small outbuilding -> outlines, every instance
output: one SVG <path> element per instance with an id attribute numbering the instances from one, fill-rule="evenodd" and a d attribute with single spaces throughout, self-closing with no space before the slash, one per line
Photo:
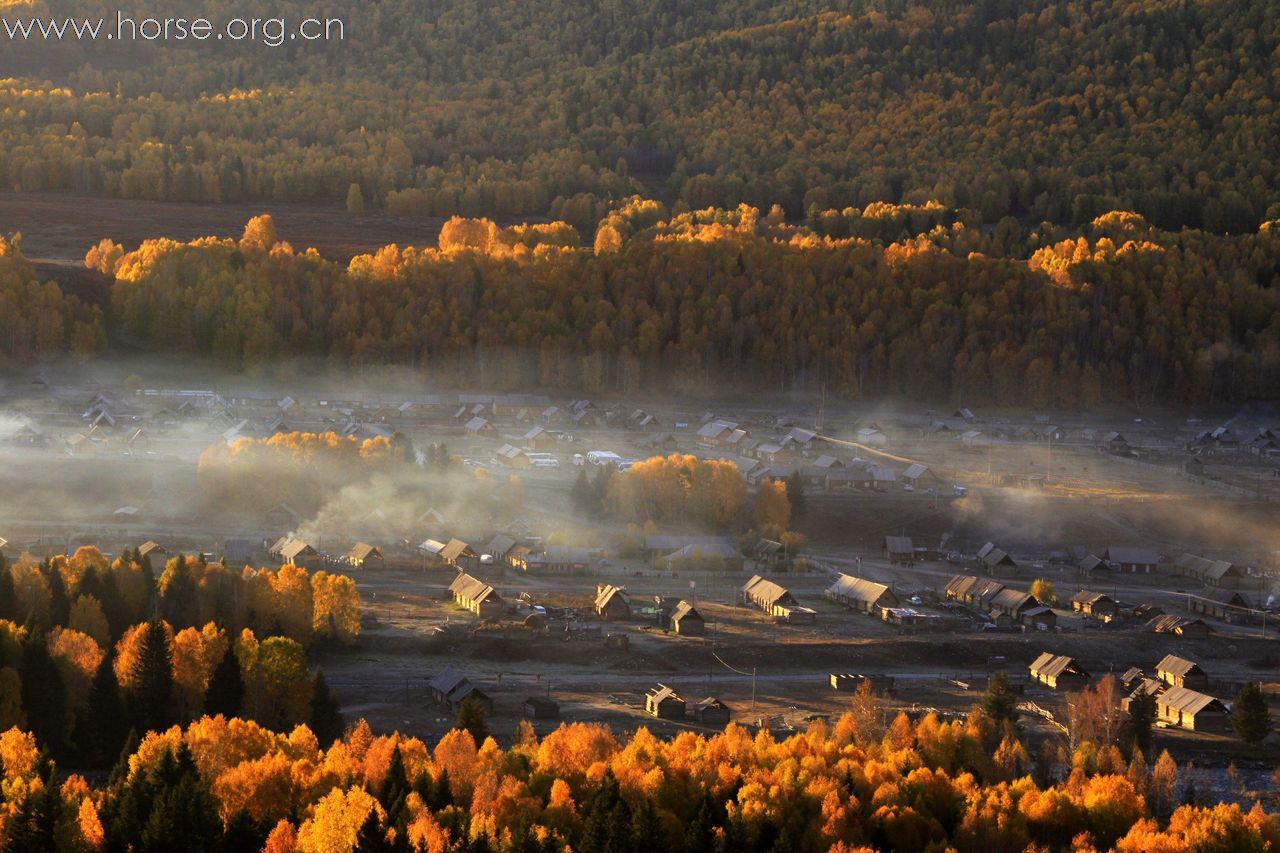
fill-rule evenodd
<path id="1" fill-rule="evenodd" d="M 1075 691 L 1082 689 L 1089 682 L 1089 675 L 1073 657 L 1044 652 L 1029 667 L 1030 677 L 1035 681 L 1053 689 Z"/>
<path id="2" fill-rule="evenodd" d="M 702 725 L 715 726 L 725 726 L 730 722 L 731 712 L 728 706 L 716 697 L 708 697 L 693 704 L 693 712 L 695 720 Z"/>
<path id="3" fill-rule="evenodd" d="M 651 716 L 661 719 L 683 720 L 686 714 L 686 703 L 673 689 L 659 683 L 654 689 L 650 690 L 646 696 L 646 712 Z"/>

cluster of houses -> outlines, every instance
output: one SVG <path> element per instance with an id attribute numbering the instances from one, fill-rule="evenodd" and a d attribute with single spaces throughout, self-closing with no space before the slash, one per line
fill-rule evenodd
<path id="1" fill-rule="evenodd" d="M 955 575 L 944 588 L 945 599 L 962 604 L 980 613 L 987 614 L 998 627 L 1024 626 L 1033 630 L 1050 631 L 1057 627 L 1057 615 L 1052 609 L 1046 606 L 1029 593 L 1021 591 L 989 578 L 982 578 L 970 575 Z"/>
<path id="2" fill-rule="evenodd" d="M 699 702 L 695 702 L 690 709 L 684 699 L 672 688 L 662 684 L 658 684 L 646 694 L 645 701 L 646 713 L 658 719 L 677 721 L 685 720 L 691 709 L 693 718 L 697 723 L 709 726 L 722 727 L 728 724 L 731 718 L 731 711 L 727 705 L 715 697 L 708 697 Z"/>
<path id="3" fill-rule="evenodd" d="M 1280 459 L 1280 427 L 1260 427 L 1250 433 L 1241 433 L 1224 426 L 1209 430 L 1200 431 L 1184 446 L 1187 451 L 1198 456 L 1209 456 L 1246 453 L 1268 459 Z"/>
<path id="4" fill-rule="evenodd" d="M 1121 684 L 1129 694 L 1121 701 L 1122 708 L 1127 711 L 1134 698 L 1140 693 L 1156 697 L 1157 719 L 1168 725 L 1195 731 L 1226 733 L 1230 731 L 1230 711 L 1225 703 L 1207 693 L 1211 685 L 1207 674 L 1196 662 L 1173 655 L 1166 655 L 1156 666 L 1154 679 L 1138 668 L 1131 668 L 1121 677 Z"/>
<path id="5" fill-rule="evenodd" d="M 1230 710 L 1224 702 L 1205 692 L 1211 688 L 1210 680 L 1202 668 L 1193 661 L 1171 654 L 1159 660 L 1152 677 L 1135 666 L 1120 676 L 1120 683 L 1127 694 L 1121 701 L 1121 709 L 1128 712 L 1134 699 L 1142 693 L 1156 699 L 1157 718 L 1160 723 L 1193 731 L 1223 733 L 1230 732 Z M 1051 689 L 1072 692 L 1082 690 L 1091 680 L 1090 674 L 1073 657 L 1044 652 L 1029 665 L 1030 678 L 1035 682 Z"/>

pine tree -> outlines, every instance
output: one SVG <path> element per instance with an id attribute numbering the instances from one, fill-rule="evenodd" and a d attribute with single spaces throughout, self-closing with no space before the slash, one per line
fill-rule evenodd
<path id="1" fill-rule="evenodd" d="M 69 620 L 70 608 L 70 600 L 63 576 L 60 570 L 51 564 L 47 564 L 48 568 L 47 578 L 50 592 L 50 626 L 65 626 Z"/>
<path id="2" fill-rule="evenodd" d="M 797 518 L 801 518 L 806 514 L 808 497 L 805 493 L 803 478 L 798 468 L 786 479 L 786 493 L 792 509 L 793 515 Z"/>
<path id="3" fill-rule="evenodd" d="M 43 637 L 34 632 L 24 644 L 20 669 L 22 702 L 30 730 L 35 734 L 39 743 L 56 755 L 61 755 L 66 746 L 70 728 L 67 694 L 61 673 L 49 653 Z"/>
<path id="4" fill-rule="evenodd" d="M 587 512 L 591 509 L 594 498 L 593 490 L 585 467 L 580 468 L 571 492 L 571 502 L 575 509 L 581 512 Z"/>
<path id="5" fill-rule="evenodd" d="M 394 848 L 388 839 L 386 830 L 380 822 L 377 808 L 372 806 L 358 833 L 355 850 L 359 853 L 394 853 Z"/>
<path id="6" fill-rule="evenodd" d="M 156 793 L 141 834 L 142 850 L 191 851 L 195 853 L 213 853 L 222 849 L 223 828 L 216 802 L 198 773 L 187 745 L 183 741 L 177 755 L 167 754 L 156 772 Z"/>
<path id="7" fill-rule="evenodd" d="M 704 795 L 694 818 L 687 826 L 684 839 L 684 849 L 690 853 L 711 853 L 714 849 L 714 826 L 715 822 L 714 805 L 708 795 Z"/>
<path id="8" fill-rule="evenodd" d="M 258 823 L 246 809 L 240 809 L 230 819 L 227 823 L 223 835 L 222 849 L 228 853 L 235 851 L 258 851 L 262 850 L 269 834 L 270 829 Z"/>
<path id="9" fill-rule="evenodd" d="M 322 671 L 318 669 L 313 680 L 309 717 L 309 726 L 321 744 L 326 747 L 342 737 L 345 727 L 345 722 L 336 699 L 331 693 L 324 678 Z"/>
<path id="10" fill-rule="evenodd" d="M 0 619 L 14 620 L 18 612 L 15 586 L 12 571 L 5 556 L 0 552 Z"/>
<path id="11" fill-rule="evenodd" d="M 132 682 L 135 686 L 130 699 L 131 713 L 137 727 L 144 731 L 158 731 L 168 727 L 173 718 L 170 706 L 173 689 L 172 658 L 170 642 L 164 624 L 158 621 L 151 621 L 147 626 L 141 639 L 141 646 L 132 676 Z"/>
<path id="12" fill-rule="evenodd" d="M 1268 705 L 1258 684 L 1254 682 L 1245 685 L 1237 695 L 1232 710 L 1232 725 L 1237 735 L 1249 745 L 1261 743 L 1271 731 L 1271 724 Z"/>
<path id="13" fill-rule="evenodd" d="M 229 645 L 221 660 L 213 672 L 205 695 L 204 708 L 206 714 L 212 716 L 220 714 L 228 718 L 238 716 L 241 711 L 244 693 L 244 684 L 239 662 L 233 648 Z"/>
<path id="14" fill-rule="evenodd" d="M 402 830 L 408 818 L 406 799 L 411 790 L 399 745 L 394 750 L 379 795 L 379 799 L 387 811 L 389 824 Z"/>
<path id="15" fill-rule="evenodd" d="M 125 704 L 121 695 L 114 670 L 114 655 L 109 652 L 99 666 L 90 687 L 87 709 L 77 724 L 75 740 L 80 756 L 92 768 L 107 768 L 125 745 L 129 732 L 127 714 Z"/>
<path id="16" fill-rule="evenodd" d="M 40 775 L 45 783 L 25 798 L 18 807 L 17 811 L 6 823 L 6 839 L 3 850 L 7 853 L 54 853 L 58 848 L 55 841 L 55 830 L 62 808 L 62 803 L 52 765 L 46 761 L 42 762 Z"/>
<path id="17" fill-rule="evenodd" d="M 613 853 L 631 849 L 632 816 L 626 801 L 622 798 L 617 781 L 611 771 L 606 770 L 604 777 L 586 802 L 581 836 L 574 850 L 583 853 Z"/>
<path id="18" fill-rule="evenodd" d="M 988 687 L 982 699 L 980 706 L 983 714 L 995 722 L 1016 722 L 1017 716 L 1017 698 L 1006 673 L 1002 671 L 997 671 L 990 677 Z"/>
<path id="19" fill-rule="evenodd" d="M 1135 747 L 1140 753 L 1145 754 L 1150 751 L 1152 740 L 1152 730 L 1157 718 L 1157 704 L 1155 696 L 1147 693 L 1145 689 L 1139 689 L 1130 700 L 1128 711 L 1128 733 Z"/>
<path id="20" fill-rule="evenodd" d="M 663 843 L 665 833 L 653 802 L 649 797 L 644 797 L 634 809 L 631 828 L 631 840 L 632 848 L 636 850 L 644 850 L 650 847 L 665 849 L 667 845 Z"/>
<path id="21" fill-rule="evenodd" d="M 425 799 L 428 806 L 432 811 L 437 812 L 449 807 L 454 803 L 448 771 L 442 768 L 432 784 L 429 794 Z"/>
<path id="22" fill-rule="evenodd" d="M 477 746 L 482 745 L 490 735 L 487 719 L 487 712 L 485 706 L 478 698 L 472 696 L 465 699 L 460 706 L 455 728 L 467 731 L 471 734 Z"/>

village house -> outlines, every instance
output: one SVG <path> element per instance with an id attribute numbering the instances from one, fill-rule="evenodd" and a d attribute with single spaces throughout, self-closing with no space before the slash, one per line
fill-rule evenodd
<path id="1" fill-rule="evenodd" d="M 494 460 L 499 464 L 506 467 L 523 470 L 530 468 L 533 464 L 525 451 L 510 444 L 503 444 L 494 451 Z"/>
<path id="2" fill-rule="evenodd" d="M 310 545 L 300 539 L 292 539 L 281 548 L 279 554 L 282 564 L 290 564 L 311 569 L 318 568 L 321 561 L 321 555 Z"/>
<path id="3" fill-rule="evenodd" d="M 596 562 L 600 553 L 599 549 L 561 546 L 550 546 L 538 553 L 520 553 L 519 547 L 512 552 L 511 561 L 512 565 L 533 574 L 558 574 L 569 575 L 586 573 Z"/>
<path id="4" fill-rule="evenodd" d="M 447 543 L 432 539 L 427 539 L 418 545 L 419 552 L 423 554 L 426 565 L 446 565 L 442 555 L 447 546 Z"/>
<path id="5" fill-rule="evenodd" d="M 557 702 L 547 697 L 532 696 L 526 699 L 522 705 L 522 713 L 527 720 L 560 720 L 560 707 Z"/>
<path id="6" fill-rule="evenodd" d="M 1156 677 L 1170 686 L 1188 688 L 1202 691 L 1208 689 L 1209 681 L 1207 674 L 1194 662 L 1171 654 L 1166 656 L 1156 665 Z"/>
<path id="7" fill-rule="evenodd" d="M 660 719 L 683 720 L 686 714 L 686 703 L 673 689 L 659 683 L 655 688 L 649 691 L 646 696 L 646 713 Z"/>
<path id="8" fill-rule="evenodd" d="M 716 697 L 708 697 L 693 704 L 693 712 L 695 720 L 700 724 L 707 726 L 724 727 L 730 722 L 731 714 L 729 707 Z"/>
<path id="9" fill-rule="evenodd" d="M 1020 616 L 1020 623 L 1033 630 L 1046 632 L 1056 630 L 1057 624 L 1057 614 L 1053 609 L 1042 605 L 1022 609 Z"/>
<path id="10" fill-rule="evenodd" d="M 1225 734 L 1231 730 L 1230 712 L 1220 700 L 1200 692 L 1182 687 L 1171 687 L 1156 697 L 1158 720 L 1171 725 L 1194 731 Z"/>
<path id="11" fill-rule="evenodd" d="M 1189 596 L 1189 610 L 1194 613 L 1198 613 L 1230 623 L 1239 623 L 1246 622 L 1250 615 L 1250 603 L 1238 592 L 1226 589 L 1210 590 L 1202 594 Z"/>
<path id="12" fill-rule="evenodd" d="M 364 542 L 357 542 L 348 554 L 347 559 L 348 564 L 356 568 L 381 568 L 384 564 L 384 558 L 379 548 Z"/>
<path id="13" fill-rule="evenodd" d="M 629 599 L 625 588 L 612 585 L 597 585 L 597 592 L 593 607 L 597 616 L 603 620 L 610 621 L 631 618 L 631 609 Z"/>
<path id="14" fill-rule="evenodd" d="M 773 617 L 789 622 L 813 622 L 817 614 L 811 609 L 800 606 L 788 590 L 774 582 L 755 574 L 743 587 L 743 595 L 747 601 Z"/>
<path id="15" fill-rule="evenodd" d="M 485 548 L 485 554 L 491 557 L 495 564 L 510 565 L 510 556 L 518 544 L 515 538 L 506 534 L 496 534 Z"/>
<path id="16" fill-rule="evenodd" d="M 1109 622 L 1116 618 L 1118 607 L 1114 599 L 1104 593 L 1097 593 L 1086 590 L 1082 590 L 1071 598 L 1072 610 L 1103 622 Z"/>
<path id="17" fill-rule="evenodd" d="M 151 558 L 157 562 L 165 556 L 168 552 L 164 547 L 154 540 L 149 540 L 138 547 L 137 552 L 139 558 Z"/>
<path id="18" fill-rule="evenodd" d="M 473 417 L 464 425 L 464 429 L 468 437 L 473 438 L 498 438 L 499 434 L 496 428 L 487 419 L 480 417 Z"/>
<path id="19" fill-rule="evenodd" d="M 977 553 L 978 560 L 988 574 L 997 575 L 1006 575 L 1016 573 L 1018 567 L 1016 561 L 1006 552 L 991 542 L 986 542 Z"/>
<path id="20" fill-rule="evenodd" d="M 461 540 L 454 538 L 449 541 L 439 553 L 440 560 L 446 564 L 463 569 L 476 567 L 479 563 L 479 556 L 469 544 Z"/>
<path id="21" fill-rule="evenodd" d="M 1248 575 L 1245 569 L 1225 560 L 1211 560 L 1194 554 L 1184 553 L 1174 563 L 1175 573 L 1195 579 L 1211 587 L 1240 587 Z"/>
<path id="22" fill-rule="evenodd" d="M 287 504 L 282 503 L 275 506 L 264 515 L 264 521 L 268 527 L 278 529 L 294 529 L 301 521 L 301 516 L 297 511 Z"/>
<path id="23" fill-rule="evenodd" d="M 670 628 L 680 635 L 685 636 L 705 636 L 705 621 L 697 609 L 687 601 L 681 600 L 670 614 L 669 621 Z"/>
<path id="24" fill-rule="evenodd" d="M 936 475 L 925 465 L 918 463 L 913 463 L 902 472 L 902 479 L 905 484 L 917 489 L 937 486 L 939 481 Z"/>
<path id="25" fill-rule="evenodd" d="M 752 550 L 752 559 L 758 564 L 766 566 L 776 566 L 785 565 L 787 558 L 786 550 L 782 543 L 774 540 L 760 539 Z"/>
<path id="26" fill-rule="evenodd" d="M 1101 558 L 1093 554 L 1089 554 L 1080 558 L 1076 565 L 1079 572 L 1083 575 L 1090 577 L 1099 572 L 1109 572 L 1112 567 Z"/>
<path id="27" fill-rule="evenodd" d="M 1134 574 L 1149 574 L 1155 572 L 1158 566 L 1159 560 L 1158 554 L 1153 550 L 1145 548 L 1128 546 L 1109 546 L 1104 552 L 1102 557 L 1115 571 Z"/>
<path id="28" fill-rule="evenodd" d="M 1153 618 L 1147 624 L 1147 628 L 1154 633 L 1161 634 L 1171 634 L 1178 637 L 1188 639 L 1206 639 L 1211 634 L 1209 627 L 1203 620 L 1175 615 L 1162 615 Z"/>
<path id="29" fill-rule="evenodd" d="M 549 451 L 555 448 L 557 444 L 556 436 L 540 426 L 534 426 L 521 438 L 526 449 L 537 451 Z"/>
<path id="30" fill-rule="evenodd" d="M 897 597 L 887 585 L 841 573 L 838 578 L 824 593 L 824 597 L 858 612 L 879 616 L 881 608 L 898 606 L 899 602 Z"/>
<path id="31" fill-rule="evenodd" d="M 720 543 L 710 544 L 689 544 L 659 559 L 657 564 L 665 569 L 675 571 L 689 570 L 738 571 L 743 568 L 743 559 L 737 548 L 732 545 Z"/>
<path id="32" fill-rule="evenodd" d="M 1043 652 L 1029 667 L 1030 676 L 1034 681 L 1056 690 L 1079 691 L 1089 682 L 1089 676 L 1072 657 L 1054 654 L 1050 652 Z"/>
<path id="33" fill-rule="evenodd" d="M 916 556 L 913 541 L 910 537 L 902 536 L 887 536 L 883 539 L 882 552 L 884 557 L 894 563 L 901 564 L 910 564 L 915 562 Z"/>
<path id="34" fill-rule="evenodd" d="M 456 604 L 483 618 L 489 618 L 503 612 L 506 606 L 505 602 L 492 586 L 461 571 L 448 589 Z"/>
<path id="35" fill-rule="evenodd" d="M 222 562 L 229 567 L 244 566 L 253 563 L 254 549 L 252 542 L 248 539 L 232 538 L 224 541 L 222 549 Z"/>
<path id="36" fill-rule="evenodd" d="M 715 420 L 702 425 L 696 432 L 696 439 L 698 444 L 705 447 L 716 448 L 722 446 L 739 427 L 737 423 L 719 420 Z"/>
<path id="37" fill-rule="evenodd" d="M 1039 602 L 1030 594 L 1007 587 L 991 598 L 989 612 L 997 619 L 997 624 L 1010 625 L 1022 624 L 1024 612 L 1041 606 Z"/>

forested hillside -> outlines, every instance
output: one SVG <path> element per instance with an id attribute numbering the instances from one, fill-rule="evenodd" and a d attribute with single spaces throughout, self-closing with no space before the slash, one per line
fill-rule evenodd
<path id="1" fill-rule="evenodd" d="M 1189 2 L 1165 0 L 888 0 L 714 0 L 617 2 L 593 0 L 447 0 L 429 4 L 388 1 L 331 3 L 325 14 L 344 16 L 348 37 L 341 43 L 274 48 L 220 43 L 166 49 L 114 44 L 7 47 L 0 87 L 0 185 L 17 189 L 67 189 L 135 198 L 345 202 L 356 185 L 360 202 L 407 215 L 553 215 L 586 230 L 613 200 L 647 189 L 691 207 L 781 204 L 791 219 L 829 208 L 936 200 L 995 222 L 1003 217 L 1081 225 L 1112 209 L 1133 209 L 1158 226 L 1247 234 L 1280 212 L 1279 79 L 1280 7 L 1256 0 Z M 115 17 L 114 3 L 48 0 L 17 9 Z M 317 12 L 309 3 L 281 0 L 271 11 L 296 18 Z M 229 0 L 209 0 L 209 17 L 243 12 Z M 137 3 L 131 15 L 172 8 L 155 1 Z"/>
<path id="2" fill-rule="evenodd" d="M 978 400 L 1000 403 L 1089 407 L 1104 401 L 1211 401 L 1273 396 L 1280 383 L 1280 229 L 1275 222 L 1240 237 L 1157 230 L 1133 213 L 1100 216 L 1074 239 L 1048 224 L 1026 233 L 1011 221 L 988 233 L 935 206 L 831 211 L 800 228 L 750 208 L 671 215 L 659 204 L 635 199 L 601 222 L 593 249 L 575 247 L 577 236 L 568 225 L 501 228 L 486 220 L 453 220 L 444 227 L 438 248 L 388 247 L 343 267 L 279 241 L 269 217 L 252 220 L 241 239 L 155 240 L 128 254 L 108 240 L 88 253 L 87 264 L 113 277 L 112 306 L 116 333 L 157 352 L 210 357 L 235 370 L 262 367 L 281 357 L 310 356 L 343 368 L 398 363 L 426 371 L 439 381 L 488 387 L 608 390 L 719 388 L 748 376 L 754 390 L 822 387 L 846 397 Z"/>

